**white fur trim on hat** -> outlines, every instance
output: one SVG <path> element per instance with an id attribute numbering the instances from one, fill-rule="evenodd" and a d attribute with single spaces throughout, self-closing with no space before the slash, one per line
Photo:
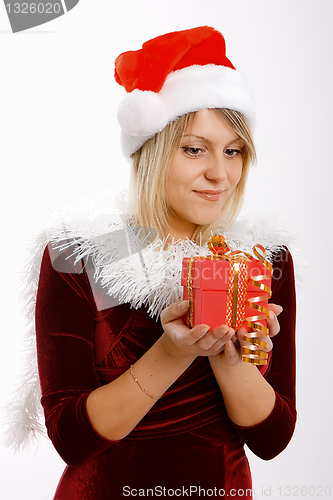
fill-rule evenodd
<path id="1" fill-rule="evenodd" d="M 176 71 L 169 74 L 159 94 L 149 91 L 140 91 L 136 89 L 125 97 L 118 107 L 118 120 L 122 130 L 122 144 L 123 154 L 128 158 L 144 144 L 146 140 L 160 131 L 168 124 L 184 114 L 206 108 L 228 108 L 241 112 L 247 119 L 252 130 L 254 128 L 255 120 L 254 105 L 249 84 L 246 78 L 238 71 L 224 66 L 210 65 L 200 66 L 194 65 Z"/>
<path id="2" fill-rule="evenodd" d="M 135 137 L 144 136 L 151 136 L 162 130 L 168 123 L 168 114 L 164 103 L 159 94 L 151 91 L 143 91 L 136 89 L 126 95 L 124 99 L 120 102 L 117 115 L 119 123 L 123 131 L 127 134 Z"/>

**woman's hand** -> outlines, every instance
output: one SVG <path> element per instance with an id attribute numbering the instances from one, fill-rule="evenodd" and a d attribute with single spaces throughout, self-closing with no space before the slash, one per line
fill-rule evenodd
<path id="1" fill-rule="evenodd" d="M 242 348 L 253 345 L 244 340 L 244 336 L 248 336 L 245 328 L 240 328 L 237 332 L 236 344 L 234 345 L 233 340 L 227 342 L 224 347 L 224 352 L 219 355 L 214 356 L 210 356 L 209 360 L 213 371 L 222 393 L 227 412 L 231 420 L 237 425 L 246 427 L 258 424 L 266 419 L 271 413 L 274 407 L 276 395 L 273 389 L 254 364 L 241 361 Z M 269 335 L 265 335 L 256 338 L 267 344 L 267 347 L 263 345 L 255 348 L 266 353 L 272 349 L 272 345 L 271 337 L 275 336 L 279 331 L 279 324 L 277 318 L 283 308 L 274 304 L 269 304 L 268 308 L 272 313 L 267 321 L 269 331 Z"/>
<path id="2" fill-rule="evenodd" d="M 225 364 L 231 366 L 235 365 L 241 362 L 242 349 L 245 348 L 249 349 L 253 344 L 243 339 L 247 336 L 247 330 L 244 328 L 240 328 L 235 335 L 232 342 L 227 342 L 224 348 L 222 359 Z M 281 306 L 274 304 L 268 304 L 268 308 L 270 311 L 270 316 L 267 320 L 267 324 L 269 331 L 269 335 L 255 337 L 260 341 L 266 344 L 267 348 L 263 345 L 256 347 L 256 349 L 267 353 L 271 351 L 273 347 L 273 344 L 271 338 L 278 334 L 280 330 L 280 326 L 277 317 L 281 313 L 283 309 Z"/>
<path id="3" fill-rule="evenodd" d="M 185 356 L 194 358 L 198 356 L 214 356 L 221 352 L 226 344 L 235 334 L 234 330 L 226 326 L 220 326 L 210 330 L 208 325 L 197 325 L 191 329 L 184 324 L 182 317 L 187 312 L 189 305 L 189 301 L 183 301 L 179 303 L 174 303 L 164 309 L 161 315 L 161 321 L 164 331 L 160 340 L 165 350 L 173 357 L 180 357 Z"/>

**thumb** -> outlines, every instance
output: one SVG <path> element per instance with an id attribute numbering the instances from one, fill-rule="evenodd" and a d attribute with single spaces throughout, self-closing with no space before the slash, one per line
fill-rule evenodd
<path id="1" fill-rule="evenodd" d="M 239 360 L 239 354 L 232 340 L 230 340 L 225 344 L 224 349 L 224 354 L 226 362 L 231 365 L 237 363 Z"/>
<path id="2" fill-rule="evenodd" d="M 180 318 L 185 315 L 189 307 L 189 301 L 187 300 L 183 300 L 183 301 L 176 303 L 174 303 L 169 306 L 162 311 L 161 315 L 161 319 L 162 325 L 168 323 L 177 319 Z"/>

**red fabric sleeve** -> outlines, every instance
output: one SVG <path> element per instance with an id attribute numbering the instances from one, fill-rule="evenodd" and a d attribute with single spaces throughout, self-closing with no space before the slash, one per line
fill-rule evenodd
<path id="1" fill-rule="evenodd" d="M 295 359 L 296 355 L 295 342 L 296 300 L 293 264 L 290 252 L 286 250 L 280 252 L 275 256 L 273 264 L 274 269 L 272 283 L 272 297 L 270 302 L 283 306 L 283 311 L 278 318 L 281 328 L 279 334 L 273 338 L 273 347 L 270 367 L 265 376 L 268 383 L 272 386 L 276 393 L 276 402 L 271 414 L 262 422 L 254 426 L 246 427 L 234 425 L 237 431 L 246 444 L 256 455 L 265 460 L 272 459 L 285 449 L 293 434 L 296 422 L 295 386 L 296 370 Z"/>
<path id="2" fill-rule="evenodd" d="M 88 278 L 81 265 L 74 267 L 69 259 L 66 264 L 69 268 L 64 272 L 57 272 L 52 265 L 48 248 L 44 252 L 41 269 L 36 304 L 36 331 L 39 374 L 42 392 L 42 402 L 48 434 L 59 454 L 67 464 L 74 466 L 84 463 L 86 459 L 110 447 L 113 443 L 99 436 L 92 427 L 86 414 L 85 403 L 90 392 L 101 385 L 94 367 L 94 355 L 93 344 L 94 322 L 96 308 Z"/>

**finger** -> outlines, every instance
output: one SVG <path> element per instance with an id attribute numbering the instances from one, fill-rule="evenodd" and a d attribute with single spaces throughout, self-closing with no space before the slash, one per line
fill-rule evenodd
<path id="1" fill-rule="evenodd" d="M 161 314 L 161 321 L 162 325 L 169 323 L 174 320 L 182 317 L 188 311 L 189 305 L 189 300 L 185 300 L 180 302 L 174 303 L 164 309 Z"/>
<path id="2" fill-rule="evenodd" d="M 220 350 L 224 345 L 227 342 L 232 338 L 234 334 L 234 330 L 225 325 L 221 325 L 209 331 L 196 343 L 198 347 L 204 350 L 214 349 L 214 351 Z"/>
<path id="3" fill-rule="evenodd" d="M 239 362 L 240 360 L 240 354 L 238 350 L 236 349 L 232 340 L 230 340 L 225 344 L 224 349 L 224 354 L 223 354 L 226 361 L 228 365 L 233 365 Z"/>
<path id="4" fill-rule="evenodd" d="M 280 329 L 280 325 L 278 321 L 276 313 L 271 310 L 270 313 L 269 317 L 267 320 L 267 324 L 269 331 L 269 336 L 272 337 L 273 337 L 279 333 Z"/>
<path id="5" fill-rule="evenodd" d="M 269 303 L 267 307 L 269 310 L 273 311 L 276 315 L 277 316 L 283 312 L 283 307 L 279 305 L 273 303 Z"/>
<path id="6" fill-rule="evenodd" d="M 185 333 L 184 331 L 183 340 L 186 345 L 192 345 L 197 343 L 209 333 L 210 326 L 202 324 L 200 325 L 196 325 L 194 328 L 190 329 L 185 326 L 183 327 L 185 327 L 187 331 Z"/>

